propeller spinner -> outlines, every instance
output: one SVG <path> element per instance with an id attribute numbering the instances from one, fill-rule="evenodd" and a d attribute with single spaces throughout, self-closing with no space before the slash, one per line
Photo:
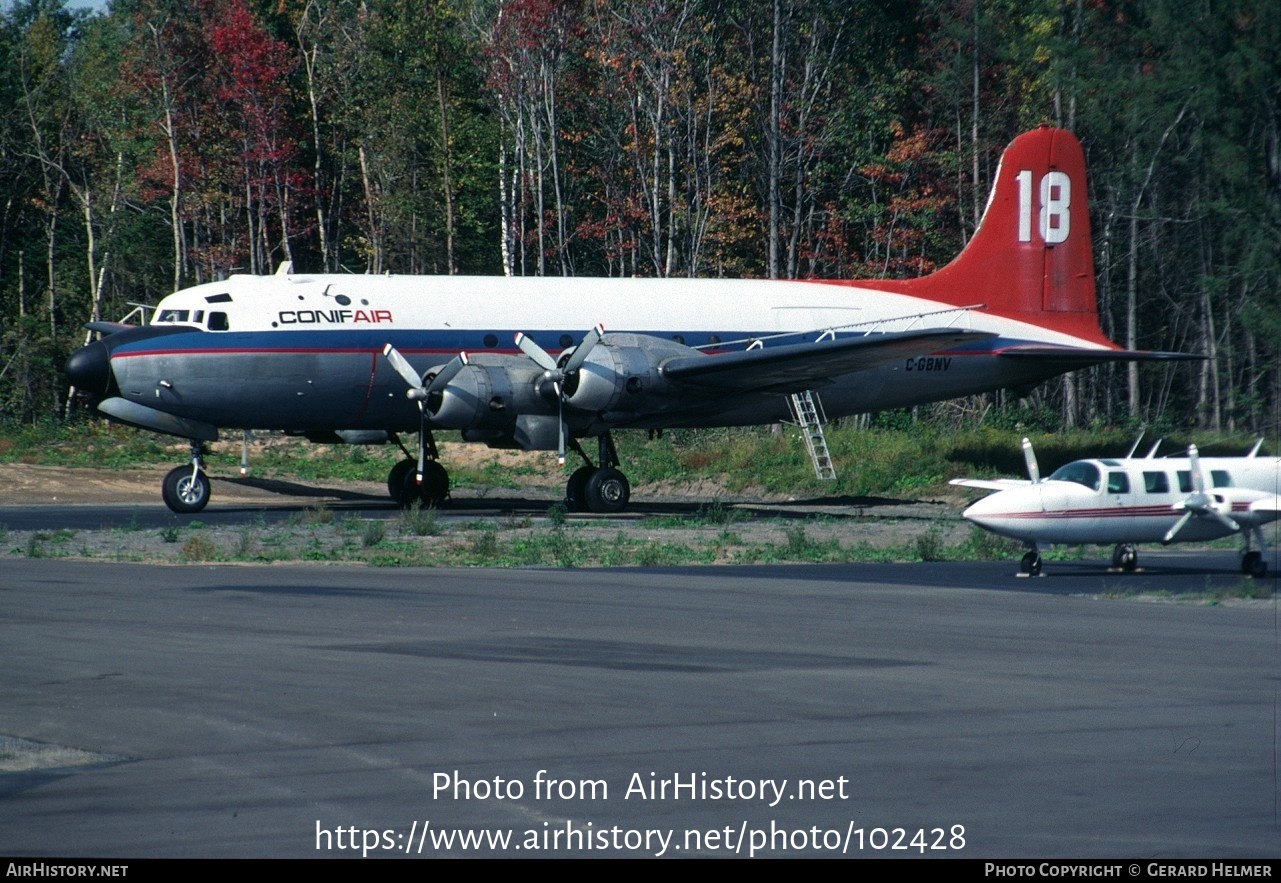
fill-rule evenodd
<path id="1" fill-rule="evenodd" d="M 1201 468 L 1198 451 L 1195 445 L 1190 445 L 1188 451 L 1193 491 L 1183 500 L 1172 505 L 1173 509 L 1184 513 L 1163 537 L 1162 544 L 1170 544 L 1193 517 L 1210 518 L 1218 522 L 1234 533 L 1240 529 L 1240 525 L 1225 515 L 1215 507 L 1212 495 L 1206 493 L 1206 486 L 1204 474 Z"/>

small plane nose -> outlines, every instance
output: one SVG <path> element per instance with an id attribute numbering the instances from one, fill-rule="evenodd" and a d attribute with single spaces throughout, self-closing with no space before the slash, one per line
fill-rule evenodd
<path id="1" fill-rule="evenodd" d="M 977 501 L 964 510 L 962 514 L 965 519 L 986 529 L 1001 533 L 1011 531 L 1019 522 L 1019 516 L 1034 512 L 1041 508 L 1037 499 L 1039 488 L 1016 488 L 997 492 Z"/>
<path id="2" fill-rule="evenodd" d="M 96 341 L 75 351 L 66 361 L 65 371 L 70 381 L 78 390 L 97 396 L 107 396 L 112 392 L 114 381 L 109 362 L 110 352 L 104 342 Z"/>

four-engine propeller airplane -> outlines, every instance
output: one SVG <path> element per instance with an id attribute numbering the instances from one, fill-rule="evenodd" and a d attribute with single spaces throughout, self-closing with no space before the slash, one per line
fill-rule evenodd
<path id="1" fill-rule="evenodd" d="M 1044 127 L 1021 135 L 1005 150 L 981 225 L 957 259 L 932 275 L 910 280 L 833 281 L 314 275 L 294 274 L 287 264 L 270 277 L 234 276 L 167 295 L 147 326 L 92 325 L 105 336 L 71 355 L 65 368 L 72 384 L 112 420 L 191 440 L 191 460 L 165 477 L 162 497 L 175 512 L 198 512 L 210 497 L 201 457 L 219 428 L 283 430 L 322 440 L 378 444 L 418 430 L 418 453 L 393 467 L 387 485 L 398 502 L 439 503 L 448 493 L 448 476 L 436 457 L 432 429 L 459 429 L 464 440 L 529 450 L 573 449 L 586 463 L 567 480 L 569 508 L 620 512 L 631 494 L 612 440 L 612 430 L 762 424 L 789 419 L 789 397 L 821 389 L 826 415 L 837 416 L 901 407 L 1008 387 L 1027 387 L 1062 373 L 1107 361 L 1190 358 L 1179 354 L 1124 351 L 1106 338 L 1098 325 L 1083 151 L 1070 132 Z M 578 443 L 587 437 L 599 440 L 596 464 Z"/>
<path id="2" fill-rule="evenodd" d="M 1241 572 L 1259 579 L 1267 574 L 1262 526 L 1281 519 L 1281 458 L 1257 457 L 1261 440 L 1246 457 L 1200 457 L 1196 445 L 1189 446 L 1186 458 L 1156 458 L 1156 445 L 1146 457 L 1105 458 L 1072 461 L 1042 480 L 1030 441 L 1022 440 L 1030 479 L 952 479 L 951 484 L 998 491 L 968 506 L 962 516 L 986 530 L 1024 542 L 1030 548 L 1020 562 L 1021 575 L 1038 576 L 1042 571 L 1042 545 L 1115 544 L 1111 563 L 1117 570 L 1134 571 L 1138 567 L 1137 543 L 1205 541 L 1240 533 L 1243 538 Z"/>

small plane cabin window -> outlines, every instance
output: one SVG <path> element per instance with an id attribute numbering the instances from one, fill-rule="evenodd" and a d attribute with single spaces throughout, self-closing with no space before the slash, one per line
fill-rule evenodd
<path id="1" fill-rule="evenodd" d="M 1107 485 L 1108 493 L 1115 494 L 1124 494 L 1129 493 L 1130 487 L 1128 476 L 1125 472 L 1113 471 L 1108 472 L 1108 483 Z"/>
<path id="2" fill-rule="evenodd" d="M 1214 488 L 1231 487 L 1232 483 L 1230 475 L 1226 470 L 1211 470 L 1211 483 Z"/>
<path id="3" fill-rule="evenodd" d="M 1088 461 L 1075 461 L 1060 468 L 1050 475 L 1050 480 L 1067 481 L 1078 483 L 1096 491 L 1101 487 L 1101 476 L 1098 467 Z"/>
<path id="4" fill-rule="evenodd" d="M 1192 493 L 1192 483 L 1190 471 L 1184 470 L 1179 470 L 1177 474 L 1180 493 Z"/>
<path id="5" fill-rule="evenodd" d="M 1164 494 L 1169 492 L 1170 485 L 1168 476 L 1165 472 L 1155 471 L 1146 471 L 1143 473 L 1146 492 L 1152 494 Z"/>
<path id="6" fill-rule="evenodd" d="M 207 326 L 210 331 L 224 331 L 229 330 L 229 324 L 227 314 L 223 312 L 212 312 L 209 314 Z"/>

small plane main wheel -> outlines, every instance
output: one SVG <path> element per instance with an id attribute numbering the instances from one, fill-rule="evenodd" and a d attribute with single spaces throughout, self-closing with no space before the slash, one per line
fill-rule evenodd
<path id="1" fill-rule="evenodd" d="M 578 468 L 571 473 L 566 485 L 566 493 L 565 504 L 567 512 L 579 512 L 588 511 L 586 492 L 587 483 L 596 470 L 594 467 L 584 465 Z"/>
<path id="2" fill-rule="evenodd" d="M 407 459 L 397 462 L 391 469 L 388 476 L 388 494 L 397 504 L 406 505 L 405 494 L 405 479 L 407 475 L 412 478 L 416 471 L 416 461 Z"/>
<path id="3" fill-rule="evenodd" d="M 598 513 L 616 513 L 624 510 L 630 498 L 630 487 L 626 478 L 619 470 L 609 467 L 596 469 L 589 477 L 585 489 L 585 496 L 588 510 Z"/>
<path id="4" fill-rule="evenodd" d="M 209 480 L 203 470 L 198 469 L 193 472 L 191 465 L 176 467 L 168 473 L 162 483 L 162 498 L 169 509 L 178 514 L 191 514 L 203 510 L 210 499 L 211 487 Z"/>
<path id="5" fill-rule="evenodd" d="M 1020 571 L 1029 576 L 1039 576 L 1042 571 L 1042 560 L 1040 554 L 1034 551 L 1030 551 L 1023 556 L 1020 563 Z"/>
<path id="6" fill-rule="evenodd" d="M 417 482 L 417 463 L 412 461 L 407 461 L 410 465 L 402 481 L 402 493 L 399 500 L 403 508 L 410 508 L 416 500 L 427 508 L 435 508 L 443 504 L 449 494 L 449 475 L 442 465 L 435 461 L 426 461 L 423 466 L 423 479 L 420 486 Z"/>
<path id="7" fill-rule="evenodd" d="M 1267 570 L 1267 564 L 1260 551 L 1253 550 L 1248 552 L 1243 555 L 1241 569 L 1243 574 L 1247 575 L 1254 578 L 1262 578 L 1266 576 Z"/>
<path id="8" fill-rule="evenodd" d="M 1128 572 L 1134 572 L 1137 568 L 1137 550 L 1135 546 L 1131 544 L 1119 544 L 1113 549 L 1112 562 L 1113 567 Z"/>

